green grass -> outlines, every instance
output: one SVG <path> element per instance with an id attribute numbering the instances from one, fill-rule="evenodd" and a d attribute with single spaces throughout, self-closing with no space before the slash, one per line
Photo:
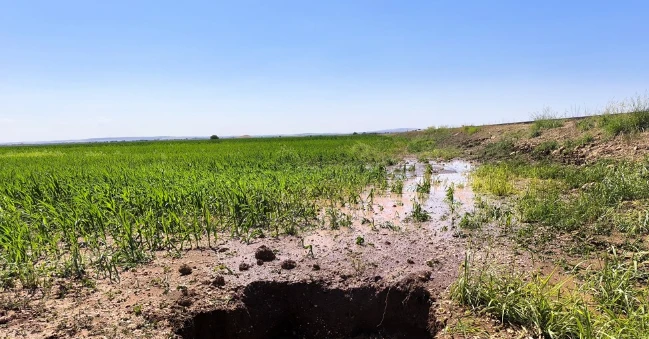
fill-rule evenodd
<path id="1" fill-rule="evenodd" d="M 573 151 L 577 149 L 585 146 L 594 142 L 595 141 L 594 137 L 591 134 L 587 133 L 582 136 L 576 139 L 569 139 L 565 140 L 562 146 L 567 150 L 569 151 Z"/>
<path id="2" fill-rule="evenodd" d="M 570 231 L 581 229 L 591 232 L 604 233 L 613 229 L 623 231 L 628 228 L 617 227 L 614 216 L 620 213 L 624 202 L 649 199 L 649 161 L 637 162 L 601 162 L 584 166 L 567 165 L 552 163 L 538 163 L 514 162 L 510 161 L 494 164 L 486 164 L 476 169 L 472 175 L 472 185 L 476 191 L 501 196 L 507 196 L 515 193 L 514 187 L 516 182 L 526 183 L 517 193 L 516 206 L 522 222 L 536 223 L 550 227 L 556 231 Z"/>
<path id="3" fill-rule="evenodd" d="M 587 118 L 583 118 L 576 121 L 576 127 L 580 130 L 586 132 L 584 131 L 589 131 L 596 127 L 597 126 L 597 122 L 595 117 L 585 117 Z"/>
<path id="4" fill-rule="evenodd" d="M 390 189 L 391 193 L 402 194 L 403 192 L 404 184 L 403 180 L 399 179 L 393 182 Z"/>
<path id="5" fill-rule="evenodd" d="M 462 131 L 467 134 L 470 135 L 472 135 L 480 131 L 482 127 L 478 126 L 468 125 L 470 126 L 462 126 Z"/>
<path id="6" fill-rule="evenodd" d="M 477 168 L 472 172 L 471 179 L 471 187 L 477 192 L 491 194 L 497 196 L 507 196 L 512 194 L 515 192 L 512 180 L 513 174 L 506 164 L 501 164 L 499 165 L 484 165 Z"/>
<path id="7" fill-rule="evenodd" d="M 556 150 L 559 146 L 558 142 L 555 140 L 548 140 L 550 141 L 545 141 L 539 144 L 535 147 L 534 148 L 532 152 L 532 156 L 536 158 L 542 158 L 546 157 L 552 153 L 552 151 Z"/>
<path id="8" fill-rule="evenodd" d="M 509 138 L 506 138 L 492 143 L 490 143 L 484 146 L 480 153 L 480 158 L 486 161 L 491 161 L 504 158 L 508 158 L 515 150 L 515 145 L 513 140 Z"/>
<path id="9" fill-rule="evenodd" d="M 565 120 L 558 117 L 558 115 L 548 108 L 545 108 L 541 113 L 537 113 L 532 116 L 534 121 L 530 129 L 530 137 L 534 138 L 540 136 L 543 130 L 558 128 L 564 126 Z"/>
<path id="10" fill-rule="evenodd" d="M 458 303 L 470 307 L 479 314 L 489 314 L 505 323 L 525 327 L 540 338 L 649 338 L 649 294 L 647 260 L 647 246 L 643 240 L 649 233 L 649 159 L 642 161 L 604 161 L 580 166 L 546 162 L 510 161 L 483 165 L 472 173 L 472 182 L 478 192 L 496 194 L 509 191 L 511 208 L 505 218 L 503 233 L 515 239 L 520 247 L 539 255 L 554 253 L 565 259 L 577 254 L 576 261 L 600 257 L 600 262 L 567 277 L 576 283 L 569 291 L 561 283 L 551 283 L 552 278 L 534 273 L 514 273 L 511 268 L 491 267 L 472 267 L 467 257 L 460 276 L 452 288 L 452 296 Z M 474 212 L 465 214 L 459 225 L 465 229 L 474 229 L 491 220 L 503 220 L 502 208 L 489 205 L 479 198 Z M 616 246 L 627 252 L 619 256 Z M 622 241 L 608 239 L 612 234 Z M 518 187 L 511 191 L 506 187 Z M 515 219 L 512 223 L 512 211 Z"/>
<path id="11" fill-rule="evenodd" d="M 598 126 L 610 135 L 615 136 L 623 134 L 631 134 L 646 131 L 649 127 L 649 110 L 643 110 L 630 113 L 616 114 L 606 114 L 599 116 Z"/>
<path id="12" fill-rule="evenodd" d="M 454 147 L 444 147 L 442 148 L 436 148 L 420 154 L 420 156 L 426 159 L 441 160 L 448 161 L 459 157 L 463 154 L 461 149 Z"/>
<path id="13" fill-rule="evenodd" d="M 591 338 L 595 339 L 616 338 L 649 338 L 649 296 L 646 287 L 638 283 L 637 262 L 623 265 L 614 251 L 613 254 L 605 257 L 604 267 L 589 269 L 587 282 L 570 289 L 564 287 L 568 280 L 552 283 L 552 274 L 545 276 L 537 273 L 527 274 L 513 273 L 502 267 L 473 267 L 468 257 L 464 263 L 459 277 L 451 288 L 452 298 L 458 303 L 469 307 L 476 312 L 489 314 L 506 324 L 522 326 L 533 332 L 537 338 Z"/>
<path id="14" fill-rule="evenodd" d="M 430 220 L 430 215 L 422 206 L 419 202 L 415 201 L 414 200 L 411 215 L 412 220 L 418 222 L 425 222 Z"/>
<path id="15" fill-rule="evenodd" d="M 407 141 L 406 150 L 411 154 L 417 155 L 420 162 L 425 162 L 430 159 L 439 160 L 450 160 L 458 157 L 462 155 L 462 150 L 454 145 L 448 145 L 448 139 L 451 135 L 451 129 L 447 128 L 429 128 L 423 132 L 423 133 L 412 138 Z"/>
<path id="16" fill-rule="evenodd" d="M 356 201 L 368 187 L 387 190 L 387 173 L 385 169 L 401 146 L 395 137 L 368 136 L 253 139 L 205 141 L 143 142 L 100 144 L 10 147 L 0 147 L 0 277 L 5 287 L 20 282 L 23 287 L 34 288 L 55 277 L 71 277 L 116 278 L 121 269 L 151 260 L 157 251 L 177 253 L 189 248 L 213 244 L 222 233 L 246 240 L 262 235 L 293 234 L 301 228 L 326 223 L 334 228 L 349 225 L 349 217 L 322 207 Z"/>
<path id="17" fill-rule="evenodd" d="M 611 136 L 615 136 L 625 134 L 632 134 L 645 131 L 649 128 L 649 97 L 646 93 L 643 95 L 639 95 L 620 101 L 614 101 L 608 104 L 606 108 L 596 117 L 589 119 L 596 119 L 598 127 L 602 128 L 605 132 Z"/>

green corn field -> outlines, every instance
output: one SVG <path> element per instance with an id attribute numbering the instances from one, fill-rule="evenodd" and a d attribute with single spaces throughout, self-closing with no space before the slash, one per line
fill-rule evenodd
<path id="1" fill-rule="evenodd" d="M 326 206 L 336 206 L 355 199 L 370 186 L 387 188 L 386 166 L 397 149 L 398 139 L 375 135 L 364 136 L 250 139 L 207 141 L 146 142 L 0 147 L 0 283 L 6 288 L 18 282 L 25 287 L 37 287 L 45 277 L 92 277 L 118 279 L 120 269 L 151 260 L 157 251 L 177 253 L 190 248 L 213 245 L 221 236 L 234 236 L 244 240 L 259 235 L 292 234 L 301 228 L 316 225 Z"/>

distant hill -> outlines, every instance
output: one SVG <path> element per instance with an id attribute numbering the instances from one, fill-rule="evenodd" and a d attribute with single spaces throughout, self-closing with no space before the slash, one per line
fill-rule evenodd
<path id="1" fill-rule="evenodd" d="M 0 143 L 0 145 L 10 146 L 11 145 L 37 145 L 60 144 L 87 143 L 127 142 L 144 141 L 182 140 L 202 140 L 209 139 L 208 135 L 204 137 L 188 136 L 154 136 L 152 137 L 121 137 L 99 138 L 94 138 L 70 140 L 38 141 L 34 142 L 20 142 Z M 299 134 L 286 134 L 264 135 L 253 135 L 231 136 L 220 136 L 221 139 L 240 138 L 246 138 L 281 137 L 293 137 L 346 135 L 349 135 L 353 133 L 303 133 Z M 357 132 L 360 134 L 379 134 L 400 133 L 419 130 L 415 128 L 396 128 L 376 131 L 362 132 Z"/>

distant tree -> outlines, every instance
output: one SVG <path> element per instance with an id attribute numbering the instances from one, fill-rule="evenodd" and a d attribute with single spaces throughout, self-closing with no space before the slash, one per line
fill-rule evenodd
<path id="1" fill-rule="evenodd" d="M 353 132 L 353 135 L 358 135 L 358 133 L 357 132 Z"/>
<path id="2" fill-rule="evenodd" d="M 216 135 L 211 135 L 210 138 L 212 140 L 217 140 L 220 138 Z"/>

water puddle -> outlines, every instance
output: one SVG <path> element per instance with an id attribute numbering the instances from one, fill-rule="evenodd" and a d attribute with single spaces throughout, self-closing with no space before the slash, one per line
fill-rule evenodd
<path id="1" fill-rule="evenodd" d="M 440 226 L 439 221 L 451 218 L 451 205 L 447 198 L 447 193 L 450 186 L 453 190 L 454 212 L 457 217 L 463 213 L 473 211 L 474 195 L 469 185 L 469 174 L 473 167 L 468 161 L 458 160 L 447 162 L 435 162 L 423 163 L 413 159 L 408 159 L 400 164 L 389 168 L 391 186 L 399 181 L 403 182 L 402 194 L 389 192 L 384 195 L 374 197 L 374 205 L 378 206 L 378 212 L 375 207 L 372 215 L 376 223 L 390 222 L 402 224 L 412 213 L 415 203 L 420 204 L 424 211 L 430 215 L 430 219 L 433 223 L 432 227 Z M 427 179 L 431 182 L 429 193 L 421 193 L 422 187 Z M 430 174 L 426 174 L 428 170 Z"/>

